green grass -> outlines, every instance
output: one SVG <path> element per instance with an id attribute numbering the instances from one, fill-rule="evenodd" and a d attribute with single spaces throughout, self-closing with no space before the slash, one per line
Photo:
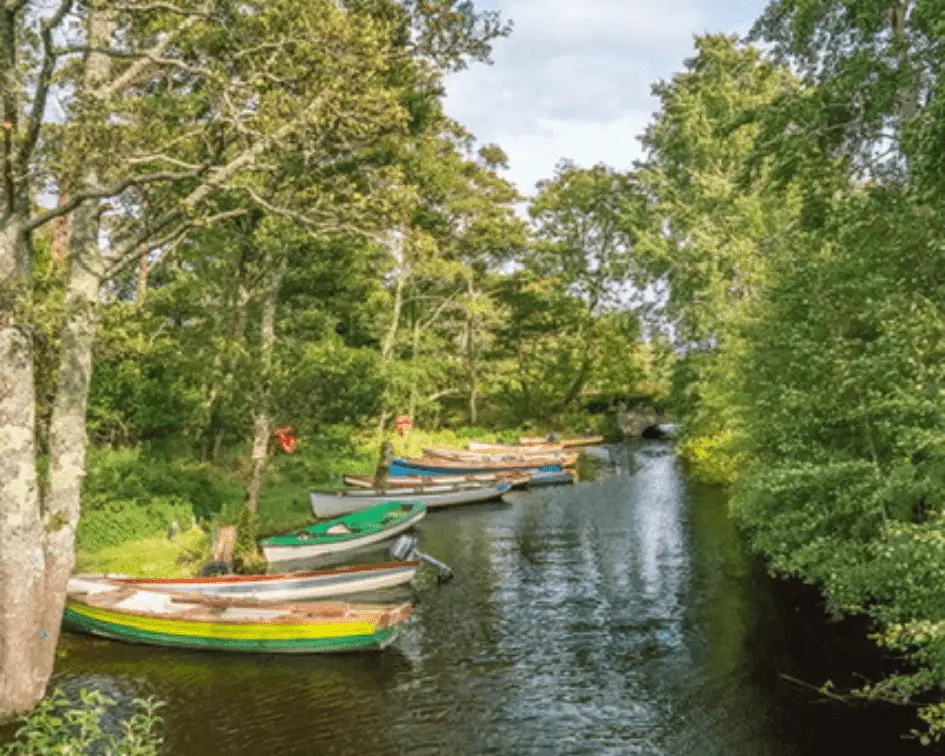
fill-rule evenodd
<path id="1" fill-rule="evenodd" d="M 210 534 L 198 527 L 180 533 L 172 542 L 162 536 L 128 541 L 93 552 L 80 548 L 77 552 L 76 572 L 119 573 L 139 577 L 189 577 L 194 575 L 209 557 L 210 549 Z"/>

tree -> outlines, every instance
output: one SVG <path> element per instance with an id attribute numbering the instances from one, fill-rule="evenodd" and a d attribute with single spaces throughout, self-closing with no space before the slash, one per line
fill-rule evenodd
<path id="1" fill-rule="evenodd" d="M 597 356 L 595 327 L 602 322 L 602 313 L 632 308 L 632 289 L 626 284 L 637 276 L 635 245 L 637 230 L 643 223 L 644 201 L 633 175 L 618 172 L 602 165 L 583 170 L 567 161 L 558 166 L 554 179 L 538 183 L 539 192 L 528 208 L 535 228 L 536 241 L 527 259 L 528 268 L 537 276 L 555 280 L 573 299 L 569 308 L 580 301 L 582 310 L 573 337 L 578 351 L 572 358 L 577 367 L 569 384 L 552 404 L 559 409 L 566 408 L 578 398 L 590 377 Z"/>
<path id="2" fill-rule="evenodd" d="M 415 8 L 416 15 L 392 3 L 370 3 L 350 11 L 326 0 L 243 2 L 209 0 L 132 4 L 110 0 L 62 0 L 43 18 L 37 2 L 8 2 L 0 9 L 2 94 L 5 124 L 0 198 L 0 532 L 0 716 L 25 710 L 41 697 L 51 670 L 73 552 L 86 445 L 86 414 L 100 286 L 130 263 L 171 250 L 196 228 L 245 213 L 250 205 L 303 224 L 318 220 L 330 198 L 309 194 L 304 212 L 280 204 L 259 181 L 287 153 L 326 171 L 337 171 L 381 131 L 396 131 L 404 121 L 387 73 L 408 44 L 417 56 L 459 65 L 471 47 L 481 54 L 498 32 L 493 15 L 478 17 L 470 5 L 445 2 Z M 58 375 L 49 428 L 49 474 L 41 487 L 37 464 L 34 349 L 30 334 L 37 302 L 31 295 L 33 264 L 31 236 L 47 223 L 72 215 Z M 62 176 L 57 206 L 38 210 L 35 201 L 47 175 Z M 66 103 L 64 124 L 52 124 L 46 109 L 50 93 L 56 88 Z M 244 201 L 221 209 L 215 201 L 224 191 Z M 412 41 L 391 46 L 396 34 Z"/>

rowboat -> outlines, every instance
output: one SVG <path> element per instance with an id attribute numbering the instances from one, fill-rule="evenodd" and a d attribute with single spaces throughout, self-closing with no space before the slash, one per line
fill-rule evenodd
<path id="1" fill-rule="evenodd" d="M 536 486 L 566 484 L 570 484 L 575 482 L 575 474 L 565 470 L 560 471 L 536 472 L 529 478 L 528 487 Z"/>
<path id="2" fill-rule="evenodd" d="M 561 452 L 564 448 L 561 444 L 520 445 L 491 443 L 472 441 L 467 442 L 468 449 L 473 452 L 539 454 L 542 452 Z"/>
<path id="3" fill-rule="evenodd" d="M 442 475 L 433 473 L 412 475 L 401 467 L 405 474 L 401 475 L 391 474 L 385 481 L 386 487 L 398 489 L 421 488 L 425 491 L 429 488 L 445 485 L 457 485 L 467 483 L 483 486 L 500 483 L 507 483 L 513 488 L 524 486 L 529 480 L 530 476 L 529 472 L 515 473 L 492 473 L 457 475 Z M 358 488 L 374 488 L 374 480 L 371 476 L 361 475 L 345 475 L 343 479 L 346 485 Z"/>
<path id="4" fill-rule="evenodd" d="M 530 453 L 526 452 L 500 453 L 479 452 L 440 448 L 431 448 L 422 450 L 425 457 L 475 463 L 482 462 L 489 464 L 498 464 L 512 462 L 543 460 L 547 462 L 560 464 L 565 467 L 574 465 L 580 454 L 569 452 L 548 452 Z"/>
<path id="5" fill-rule="evenodd" d="M 114 583 L 149 590 L 169 591 L 265 601 L 309 600 L 377 590 L 405 584 L 412 580 L 419 566 L 419 560 L 364 565 L 346 566 L 335 569 L 267 575 L 233 575 L 193 578 L 137 578 L 125 576 L 97 575 L 78 575 L 83 579 L 109 580 Z"/>
<path id="6" fill-rule="evenodd" d="M 316 518 L 329 518 L 363 510 L 369 507 L 396 501 L 401 503 L 422 502 L 428 509 L 465 504 L 478 503 L 500 499 L 503 493 L 511 488 L 509 484 L 501 483 L 496 486 L 483 487 L 476 484 L 457 486 L 430 486 L 414 489 L 399 489 L 393 494 L 374 489 L 346 490 L 340 491 L 312 490 L 310 494 L 311 508 Z"/>
<path id="7" fill-rule="evenodd" d="M 491 463 L 472 461 L 454 461 L 443 459 L 424 457 L 415 459 L 395 458 L 394 462 L 398 469 L 408 470 L 410 474 L 416 475 L 421 471 L 438 472 L 453 474 L 512 471 L 560 471 L 563 465 L 558 461 L 541 458 L 501 463 Z M 389 471 L 394 475 L 394 464 Z"/>
<path id="8" fill-rule="evenodd" d="M 373 545 L 408 530 L 419 522 L 426 515 L 426 507 L 420 502 L 405 503 L 397 501 L 374 506 L 336 519 L 302 528 L 289 533 L 264 539 L 260 543 L 266 559 L 270 562 L 305 559 L 354 550 Z"/>
<path id="9" fill-rule="evenodd" d="M 162 646 L 228 651 L 274 653 L 312 653 L 380 649 L 390 644 L 411 612 L 410 603 L 387 606 L 350 604 L 342 602 L 298 603 L 273 603 L 141 589 L 134 586 L 73 578 L 70 582 L 63 620 L 65 628 L 111 639 Z"/>
<path id="10" fill-rule="evenodd" d="M 604 443 L 606 439 L 602 436 L 587 436 L 568 439 L 562 439 L 552 443 L 568 448 L 573 447 Z M 521 437 L 519 440 L 522 445 L 529 446 L 538 446 L 550 443 L 547 438 L 535 437 Z"/>

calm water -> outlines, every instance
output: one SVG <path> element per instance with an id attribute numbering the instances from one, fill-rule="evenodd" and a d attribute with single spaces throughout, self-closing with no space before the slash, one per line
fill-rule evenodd
<path id="1" fill-rule="evenodd" d="M 411 754 L 505 754 L 790 756 L 929 753 L 897 735 L 911 723 L 899 710 L 854 708 L 826 701 L 781 677 L 781 672 L 814 682 L 847 677 L 852 666 L 849 641 L 836 629 L 798 609 L 746 554 L 715 493 L 689 485 L 665 444 L 611 447 L 615 464 L 602 470 L 597 482 L 515 494 L 505 503 L 431 513 L 420 526 L 421 548 L 452 565 L 457 578 L 439 586 L 428 573 L 419 587 L 394 596 L 415 598 L 415 616 L 395 645 L 379 655 L 311 657 L 259 657 L 165 650 L 66 636 L 56 681 L 68 689 L 95 685 L 121 698 L 155 695 L 167 701 L 165 734 L 168 754 Z"/>

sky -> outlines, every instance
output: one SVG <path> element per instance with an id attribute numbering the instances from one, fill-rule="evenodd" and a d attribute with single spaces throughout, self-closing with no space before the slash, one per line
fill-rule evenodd
<path id="1" fill-rule="evenodd" d="M 669 79 L 692 53 L 694 35 L 711 32 L 746 34 L 766 4 L 766 0 L 477 0 L 479 9 L 497 9 L 515 25 L 511 36 L 494 43 L 493 65 L 478 64 L 447 79 L 446 112 L 473 133 L 481 144 L 496 143 L 508 153 L 510 166 L 504 175 L 524 194 L 533 195 L 535 182 L 552 176 L 558 161 L 565 157 L 586 168 L 600 161 L 618 169 L 628 169 L 642 155 L 638 138 L 658 108 L 650 86 L 661 79 Z"/>

